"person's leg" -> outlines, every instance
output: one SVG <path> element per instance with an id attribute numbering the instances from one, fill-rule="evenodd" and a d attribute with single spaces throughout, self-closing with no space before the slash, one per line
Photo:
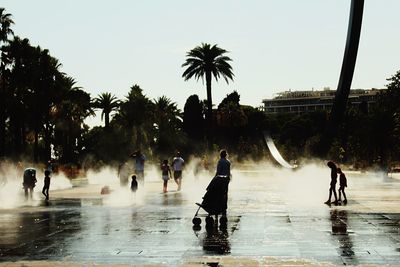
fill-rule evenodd
<path id="1" fill-rule="evenodd" d="M 179 177 L 178 182 L 178 191 L 181 190 L 182 177 Z"/>
<path id="2" fill-rule="evenodd" d="M 42 192 L 42 193 L 47 199 L 46 190 L 45 192 L 46 188 L 47 187 L 43 187 Z"/>
<path id="3" fill-rule="evenodd" d="M 341 194 L 342 188 L 340 187 L 338 191 L 339 195 L 339 199 L 337 200 L 341 201 Z"/>
<path id="4" fill-rule="evenodd" d="M 49 189 L 47 186 L 46 191 L 46 200 L 49 200 Z"/>
<path id="5" fill-rule="evenodd" d="M 345 193 L 345 189 L 343 187 L 342 193 L 343 191 L 344 202 L 347 203 L 347 198 Z"/>
<path id="6" fill-rule="evenodd" d="M 163 191 L 164 193 L 167 192 L 167 180 L 164 180 L 163 185 Z"/>
<path id="7" fill-rule="evenodd" d="M 335 187 L 332 188 L 335 199 L 335 203 L 337 203 L 338 202 L 337 195 Z"/>
<path id="8" fill-rule="evenodd" d="M 332 191 L 332 187 L 330 187 L 329 190 L 329 197 L 327 201 L 326 202 L 326 203 L 330 203 L 331 201 Z"/>
<path id="9" fill-rule="evenodd" d="M 30 194 L 30 198 L 33 199 L 33 187 L 31 187 L 30 189 L 29 187 Z"/>
<path id="10" fill-rule="evenodd" d="M 25 199 L 27 200 L 29 195 L 28 192 L 28 188 L 26 187 L 24 187 Z"/>

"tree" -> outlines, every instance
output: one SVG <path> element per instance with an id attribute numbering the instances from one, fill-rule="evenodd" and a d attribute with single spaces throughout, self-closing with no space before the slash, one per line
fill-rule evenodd
<path id="1" fill-rule="evenodd" d="M 204 129 L 204 115 L 203 117 L 204 112 L 203 103 L 199 99 L 198 95 L 192 95 L 188 97 L 184 106 L 183 121 L 183 128 L 184 130 L 190 138 L 198 140 L 203 137 Z"/>
<path id="2" fill-rule="evenodd" d="M 181 121 L 180 112 L 175 103 L 165 96 L 157 98 L 154 102 L 154 125 L 156 129 L 155 134 L 155 142 L 157 150 L 161 154 L 171 151 L 178 146 L 181 139 L 179 135 L 181 131 Z"/>
<path id="3" fill-rule="evenodd" d="M 186 60 L 182 65 L 182 67 L 187 67 L 182 76 L 185 80 L 185 81 L 190 79 L 194 76 L 198 80 L 199 78 L 206 79 L 207 101 L 207 120 L 210 126 L 211 125 L 212 117 L 212 100 L 211 87 L 212 75 L 217 82 L 221 75 L 227 83 L 229 83 L 229 79 L 233 81 L 234 74 L 233 74 L 231 65 L 228 62 L 233 60 L 224 54 L 229 52 L 215 45 L 211 46 L 210 44 L 202 43 L 201 46 L 198 46 L 188 52 Z"/>
<path id="4" fill-rule="evenodd" d="M 8 40 L 9 35 L 13 35 L 13 30 L 12 32 L 11 26 L 14 22 L 11 18 L 11 14 L 5 13 L 5 8 L 0 8 L 0 46 L 2 51 L 1 54 L 1 60 L 0 69 L 1 73 L 0 90 L 0 146 L 0 157 L 4 155 L 5 151 L 6 124 L 6 106 L 5 102 L 6 96 L 6 63 L 7 65 L 6 55 L 3 49 L 4 45 L 8 43 L 9 39 Z"/>
<path id="5" fill-rule="evenodd" d="M 131 139 L 129 143 L 131 149 L 143 149 L 149 147 L 149 143 L 151 139 L 151 134 L 153 127 L 153 103 L 143 94 L 143 90 L 136 84 L 132 86 L 130 91 L 126 97 L 126 100 L 121 103 L 119 111 L 115 114 L 114 118 L 116 125 L 120 126 L 126 130 Z"/>
<path id="6" fill-rule="evenodd" d="M 113 95 L 110 93 L 106 92 L 98 95 L 98 97 L 94 99 L 93 103 L 93 107 L 96 109 L 100 109 L 102 110 L 101 117 L 102 121 L 104 116 L 105 122 L 105 128 L 109 130 L 109 124 L 110 118 L 109 120 L 110 113 L 117 110 L 120 104 L 120 101 Z"/>

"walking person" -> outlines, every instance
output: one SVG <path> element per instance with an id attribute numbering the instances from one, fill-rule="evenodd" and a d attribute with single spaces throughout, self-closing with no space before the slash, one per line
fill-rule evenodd
<path id="1" fill-rule="evenodd" d="M 327 165 L 331 170 L 331 179 L 329 191 L 329 199 L 325 202 L 323 203 L 327 204 L 331 204 L 331 198 L 333 192 L 335 198 L 335 201 L 332 203 L 337 204 L 338 202 L 336 191 L 337 175 L 337 168 L 336 164 L 332 161 L 328 161 Z"/>
<path id="2" fill-rule="evenodd" d="M 172 177 L 171 172 L 170 165 L 169 167 L 168 160 L 163 160 L 161 167 L 163 183 L 163 192 L 166 193 L 167 191 L 168 180 Z"/>
<path id="3" fill-rule="evenodd" d="M 49 195 L 50 179 L 50 172 L 51 174 L 50 170 L 45 170 L 44 175 L 45 173 L 44 182 L 44 186 L 42 190 L 42 192 L 46 199 L 46 201 L 49 200 Z"/>
<path id="4" fill-rule="evenodd" d="M 341 168 L 338 168 L 337 171 L 339 175 L 339 191 L 338 189 L 339 195 L 339 201 L 341 201 L 341 192 L 343 195 L 344 199 L 343 203 L 346 204 L 347 204 L 347 198 L 345 192 L 345 187 L 347 187 L 347 179 L 345 175 L 342 171 Z"/>
<path id="5" fill-rule="evenodd" d="M 179 191 L 181 190 L 182 176 L 182 172 L 185 161 L 183 159 L 180 154 L 180 152 L 177 152 L 176 155 L 173 159 L 172 165 L 174 178 L 175 181 L 178 186 L 177 190 Z"/>

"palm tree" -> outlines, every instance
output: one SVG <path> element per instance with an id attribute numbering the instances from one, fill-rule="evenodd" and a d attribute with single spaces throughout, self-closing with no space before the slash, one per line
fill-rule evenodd
<path id="1" fill-rule="evenodd" d="M 185 64 L 184 62 L 181 67 L 187 67 L 182 76 L 185 80 L 188 80 L 194 76 L 197 80 L 201 77 L 204 81 L 204 75 L 206 80 L 207 98 L 207 118 L 209 125 L 211 125 L 212 113 L 212 104 L 211 85 L 212 75 L 217 82 L 221 75 L 227 83 L 229 83 L 229 79 L 233 81 L 234 73 L 233 75 L 231 64 L 230 66 L 229 61 L 233 61 L 229 57 L 224 55 L 229 52 L 221 48 L 216 45 L 210 46 L 212 45 L 206 43 L 202 43 L 201 46 L 198 46 L 188 52 L 187 52 Z"/>
<path id="2" fill-rule="evenodd" d="M 102 121 L 104 116 L 105 122 L 105 128 L 108 129 L 109 127 L 109 119 L 110 113 L 117 110 L 120 104 L 120 101 L 113 95 L 110 93 L 106 92 L 98 95 L 98 97 L 94 99 L 93 106 L 96 109 L 100 109 L 102 110 L 101 117 Z"/>
<path id="3" fill-rule="evenodd" d="M 6 82 L 5 71 L 6 65 L 5 54 L 2 50 L 1 55 L 1 62 L 0 66 L 1 76 L 0 101 L 0 106 L 2 107 L 0 113 L 0 156 L 4 156 L 5 146 L 5 130 L 6 114 L 5 101 L 5 97 L 6 91 L 5 93 Z M 0 47 L 2 48 L 9 41 L 8 36 L 13 35 L 13 31 L 11 30 L 11 26 L 14 22 L 11 18 L 11 14 L 5 13 L 5 8 L 0 8 Z"/>

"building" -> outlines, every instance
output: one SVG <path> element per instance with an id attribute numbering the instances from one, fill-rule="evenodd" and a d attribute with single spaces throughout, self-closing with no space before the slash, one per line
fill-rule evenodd
<path id="1" fill-rule="evenodd" d="M 291 91 L 291 90 L 279 93 L 273 99 L 265 99 L 262 101 L 264 105 L 264 111 L 269 114 L 278 113 L 299 113 L 316 111 L 321 110 L 325 110 L 330 111 L 332 107 L 335 96 L 336 90 L 330 90 L 330 88 L 324 88 L 323 90 L 317 91 L 312 90 L 310 91 Z M 353 105 L 357 106 L 364 105 L 367 111 L 376 103 L 379 94 L 387 90 L 385 89 L 354 89 L 350 90 L 348 101 L 348 105 Z"/>

